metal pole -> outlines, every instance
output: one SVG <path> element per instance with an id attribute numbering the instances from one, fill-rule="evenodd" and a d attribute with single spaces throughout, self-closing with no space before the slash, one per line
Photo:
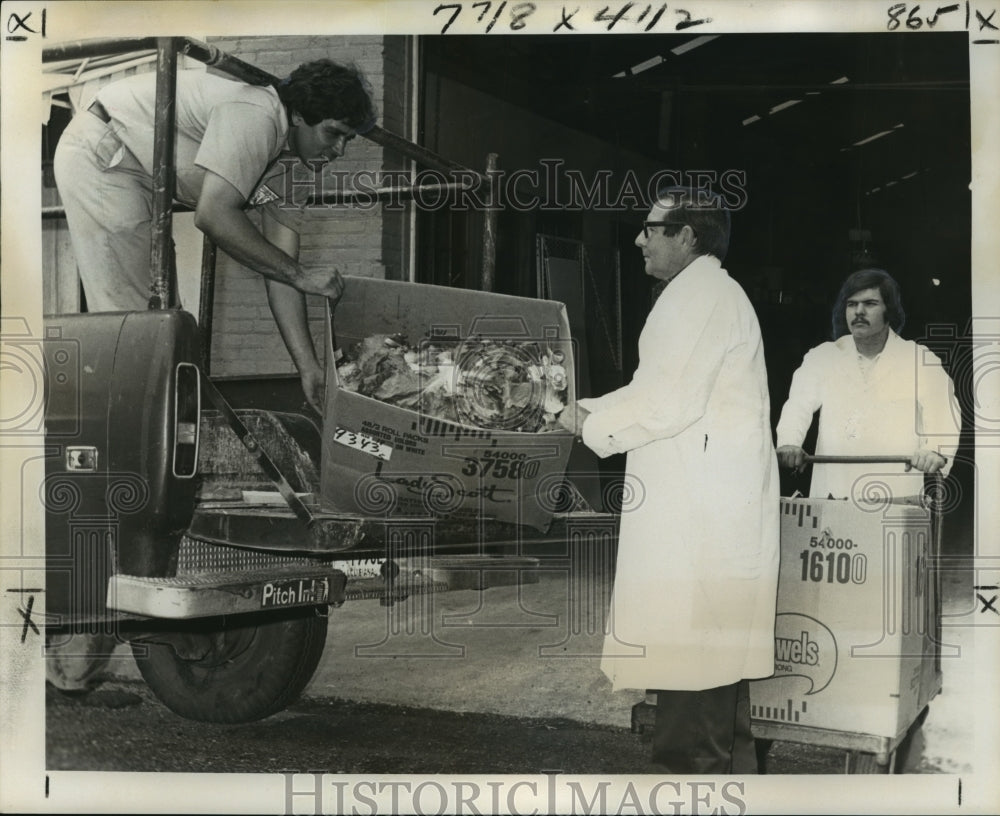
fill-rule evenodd
<path id="1" fill-rule="evenodd" d="M 481 287 L 482 291 L 490 292 L 494 291 L 495 277 L 496 253 L 497 208 L 489 205 L 484 213 L 483 251 Z M 487 157 L 487 174 L 490 179 L 495 178 L 498 162 L 498 155 L 490 152 Z M 493 192 L 492 188 L 489 193 L 492 205 Z"/>
<path id="2" fill-rule="evenodd" d="M 349 189 L 306 198 L 305 204 L 306 208 L 315 204 L 332 205 L 353 203 L 372 204 L 377 201 L 398 201 L 412 199 L 419 194 L 432 193 L 442 196 L 448 192 L 473 189 L 473 184 L 462 182 L 453 182 L 444 184 L 392 185 L 366 190 Z"/>
<path id="3" fill-rule="evenodd" d="M 197 60 L 210 67 L 216 68 L 249 84 L 260 86 L 277 85 L 280 79 L 276 76 L 255 66 L 243 61 L 224 52 L 216 46 L 191 38 L 186 37 L 180 39 L 178 48 L 181 54 Z"/>
<path id="4" fill-rule="evenodd" d="M 458 174 L 463 182 L 470 183 L 474 186 L 482 182 L 482 175 L 475 171 L 455 162 L 445 159 L 432 151 L 380 127 L 376 125 L 361 135 L 379 145 L 395 150 L 405 156 L 414 160 L 422 166 L 447 172 Z"/>
<path id="5" fill-rule="evenodd" d="M 940 563 L 943 528 L 944 498 L 944 482 L 940 472 L 934 474 L 934 485 L 935 489 L 931 505 L 932 513 L 931 570 L 930 578 L 933 583 L 934 595 L 933 603 L 930 613 L 932 617 L 929 629 L 933 633 L 935 673 L 941 674 L 941 629 L 942 597 L 943 587 Z"/>
<path id="6" fill-rule="evenodd" d="M 157 48 L 157 39 L 152 36 L 142 38 L 114 38 L 92 39 L 64 43 L 45 47 L 42 52 L 42 62 L 45 63 L 79 59 L 90 57 L 100 57 L 135 51 L 151 50 Z"/>
<path id="7" fill-rule="evenodd" d="M 152 208 L 150 267 L 152 280 L 149 309 L 168 309 L 172 303 L 171 259 L 173 254 L 172 235 L 172 207 L 174 195 L 175 170 L 173 153 L 176 111 L 175 104 L 177 52 L 174 37 L 157 38 L 157 60 L 153 155 Z"/>
<path id="8" fill-rule="evenodd" d="M 848 456 L 826 455 L 807 455 L 804 460 L 808 463 L 831 464 L 879 464 L 888 463 L 907 464 L 911 461 L 909 456 L 901 455 Z"/>
<path id="9" fill-rule="evenodd" d="M 206 234 L 203 239 L 200 295 L 199 300 L 199 326 L 203 359 L 202 368 L 206 375 L 210 374 L 212 327 L 217 250 L 215 244 Z"/>
<path id="10" fill-rule="evenodd" d="M 65 208 L 60 205 L 47 206 L 42 208 L 41 216 L 43 220 L 53 220 L 65 218 Z M 174 202 L 172 209 L 174 213 L 194 212 L 194 208 L 179 202 Z"/>

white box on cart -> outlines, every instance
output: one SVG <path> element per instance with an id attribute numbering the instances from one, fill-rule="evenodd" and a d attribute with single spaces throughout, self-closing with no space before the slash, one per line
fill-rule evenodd
<path id="1" fill-rule="evenodd" d="M 775 639 L 775 676 L 751 683 L 751 717 L 756 720 L 893 738 L 901 736 L 940 688 L 937 591 L 931 570 L 933 551 L 930 511 L 916 504 L 884 502 L 865 506 L 845 500 L 781 499 L 781 554 Z"/>

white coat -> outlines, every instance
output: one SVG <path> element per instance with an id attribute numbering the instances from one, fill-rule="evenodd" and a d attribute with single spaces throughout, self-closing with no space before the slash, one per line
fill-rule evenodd
<path id="1" fill-rule="evenodd" d="M 801 446 L 817 410 L 821 412 L 815 454 L 861 456 L 890 455 L 909 456 L 919 448 L 936 450 L 949 460 L 942 472 L 947 476 L 957 447 L 961 417 L 952 382 L 936 355 L 924 346 L 903 339 L 890 329 L 884 349 L 864 374 L 853 337 L 849 334 L 808 351 L 794 376 L 777 428 L 777 444 Z M 811 497 L 881 502 L 892 497 L 899 498 L 921 494 L 924 476 L 919 470 L 904 474 L 904 464 L 814 464 L 810 490 Z"/>
<path id="2" fill-rule="evenodd" d="M 616 688 L 701 690 L 773 674 L 775 609 L 778 571 L 779 511 L 777 465 L 770 431 L 768 390 L 761 336 L 756 316 L 743 291 L 713 256 L 699 256 L 671 280 L 655 304 L 639 337 L 639 365 L 630 384 L 602 397 L 579 401 L 590 413 L 582 427 L 582 440 L 600 456 L 627 451 L 626 480 L 615 581 L 601 667 Z"/>

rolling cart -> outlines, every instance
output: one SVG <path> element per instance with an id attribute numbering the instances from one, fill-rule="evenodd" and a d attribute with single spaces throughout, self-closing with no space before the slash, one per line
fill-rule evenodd
<path id="1" fill-rule="evenodd" d="M 926 718 L 930 702 L 941 689 L 940 630 L 940 574 L 934 567 L 941 545 L 940 476 L 923 495 L 900 498 L 883 495 L 868 503 L 795 497 L 780 499 L 781 549 L 775 637 L 775 675 L 751 683 L 751 719 L 761 761 L 774 740 L 845 750 L 846 773 L 892 773 L 902 768 L 911 739 Z M 655 695 L 647 693 L 647 699 L 632 708 L 632 731 L 640 734 L 655 721 Z M 908 463 L 908 456 L 812 457 L 810 463 Z"/>

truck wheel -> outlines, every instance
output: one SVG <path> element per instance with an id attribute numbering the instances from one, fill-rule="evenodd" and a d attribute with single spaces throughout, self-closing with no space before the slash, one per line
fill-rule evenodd
<path id="1" fill-rule="evenodd" d="M 314 673 L 323 651 L 327 629 L 327 616 L 320 614 L 321 606 L 273 612 L 195 620 L 181 625 L 172 624 L 169 632 L 149 635 L 132 643 L 133 656 L 143 677 L 156 696 L 173 712 L 192 720 L 221 723 L 243 723 L 258 720 L 282 710 L 295 701 Z"/>

